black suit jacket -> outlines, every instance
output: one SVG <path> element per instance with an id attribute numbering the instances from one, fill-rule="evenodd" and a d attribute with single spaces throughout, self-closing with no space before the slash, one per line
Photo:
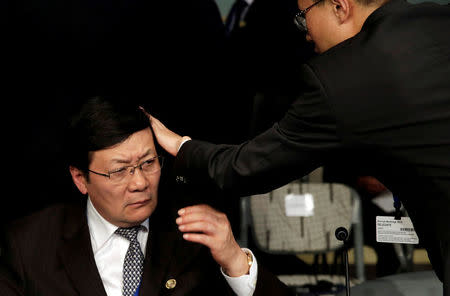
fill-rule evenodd
<path id="1" fill-rule="evenodd" d="M 96 267 L 91 245 L 84 201 L 83 205 L 77 204 L 56 205 L 13 223 L 13 226 L 7 229 L 3 236 L 0 266 L 0 287 L 1 295 L 47 295 L 95 295 L 106 296 L 100 276 Z M 217 264 L 211 257 L 208 249 L 200 245 L 184 241 L 174 222 L 177 208 L 167 209 L 158 206 L 150 219 L 150 228 L 151 234 L 147 243 L 147 252 L 144 264 L 144 273 L 139 295 L 234 295 L 221 273 Z M 254 295 L 289 295 L 290 291 L 273 276 L 261 269 L 258 273 L 258 286 Z M 175 289 L 166 289 L 165 284 L 168 279 L 176 279 Z"/>
<path id="2" fill-rule="evenodd" d="M 180 171 L 193 176 L 200 171 L 207 172 L 221 188 L 240 194 L 250 194 L 269 191 L 305 174 L 330 161 L 339 160 L 347 167 L 353 166 L 377 178 L 400 198 L 411 217 L 422 244 L 427 248 L 434 267 L 439 275 L 441 267 L 439 240 L 450 240 L 449 216 L 450 211 L 450 39 L 445 29 L 450 27 L 450 7 L 433 4 L 412 5 L 400 0 L 393 0 L 371 14 L 358 34 L 310 60 L 305 64 L 299 83 L 305 83 L 305 91 L 293 103 L 282 120 L 264 133 L 239 146 L 215 146 L 193 140 L 184 144 L 177 157 L 177 165 Z"/>

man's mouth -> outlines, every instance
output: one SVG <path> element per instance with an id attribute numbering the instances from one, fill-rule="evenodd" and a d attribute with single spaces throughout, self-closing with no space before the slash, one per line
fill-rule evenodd
<path id="1" fill-rule="evenodd" d="M 146 198 L 148 199 L 143 199 L 129 203 L 128 205 L 130 206 L 134 206 L 137 207 L 145 205 L 151 201 L 151 198 Z"/>

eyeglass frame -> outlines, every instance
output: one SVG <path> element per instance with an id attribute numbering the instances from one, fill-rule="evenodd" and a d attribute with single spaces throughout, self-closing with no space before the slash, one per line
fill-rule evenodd
<path id="1" fill-rule="evenodd" d="M 294 23 L 296 24 L 297 28 L 303 32 L 307 32 L 308 30 L 306 24 L 306 14 L 310 9 L 325 0 L 319 0 L 306 8 L 303 10 L 298 11 L 294 17 Z"/>
<path id="2" fill-rule="evenodd" d="M 158 159 L 160 166 L 159 170 L 154 171 L 153 173 L 160 171 L 163 166 L 164 157 L 160 155 L 149 159 L 148 159 L 136 165 L 125 166 L 117 170 L 111 172 L 103 173 L 98 172 L 88 169 L 88 172 L 94 173 L 94 174 L 106 177 L 111 180 L 111 174 L 113 174 L 121 171 L 122 170 L 126 170 L 130 168 L 133 168 L 129 171 L 129 175 L 134 175 L 135 169 L 139 168 L 141 172 L 143 172 L 142 167 L 146 162 Z"/>

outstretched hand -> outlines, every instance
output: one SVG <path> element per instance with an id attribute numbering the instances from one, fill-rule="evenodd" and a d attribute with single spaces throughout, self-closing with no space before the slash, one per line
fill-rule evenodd
<path id="1" fill-rule="evenodd" d="M 176 156 L 179 148 L 181 144 L 184 140 L 190 140 L 190 137 L 183 137 L 173 132 L 167 128 L 164 124 L 154 117 L 149 114 L 143 107 L 139 107 L 149 119 L 152 128 L 155 135 L 156 139 L 160 146 L 170 154 Z"/>
<path id="2" fill-rule="evenodd" d="M 183 237 L 185 240 L 202 244 L 209 248 L 212 256 L 216 262 L 220 265 L 226 274 L 233 277 L 237 277 L 249 273 L 249 266 L 247 260 L 247 256 L 237 243 L 232 232 L 230 223 L 227 217 L 224 213 L 218 211 L 207 205 L 196 205 L 183 208 L 178 211 L 179 216 L 176 220 L 180 231 L 183 232 Z"/>

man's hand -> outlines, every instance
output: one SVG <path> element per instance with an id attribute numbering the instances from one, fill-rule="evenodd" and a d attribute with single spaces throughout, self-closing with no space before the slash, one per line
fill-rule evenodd
<path id="1" fill-rule="evenodd" d="M 222 268 L 227 275 L 233 277 L 237 277 L 248 273 L 250 268 L 247 261 L 247 256 L 242 250 L 234 238 L 228 218 L 225 214 L 214 209 L 207 205 L 197 205 L 184 208 L 178 211 L 179 216 L 176 221 L 179 227 L 179 230 L 184 233 L 183 237 L 185 240 L 202 244 L 209 248 L 214 259 Z"/>
<path id="2" fill-rule="evenodd" d="M 154 117 L 147 113 L 143 107 L 139 107 L 149 119 L 157 141 L 163 149 L 167 151 L 170 155 L 176 156 L 180 147 L 181 143 L 185 140 L 190 140 L 190 137 L 182 137 L 168 129 L 164 124 Z"/>

